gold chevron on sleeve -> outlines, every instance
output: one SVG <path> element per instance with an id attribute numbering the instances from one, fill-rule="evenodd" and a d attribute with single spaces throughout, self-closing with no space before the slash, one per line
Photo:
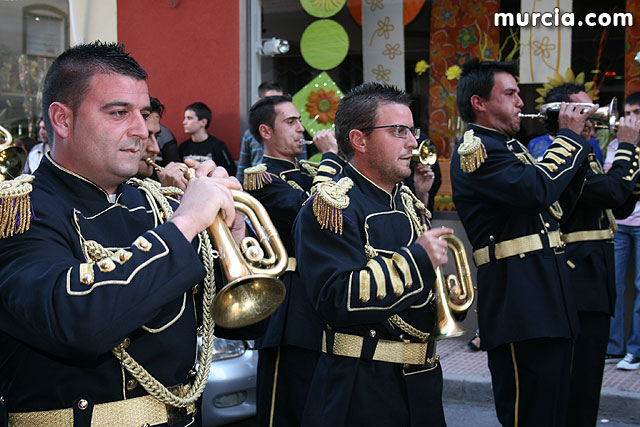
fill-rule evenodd
<path id="1" fill-rule="evenodd" d="M 370 278 L 370 272 L 365 268 L 359 272 L 359 298 L 360 302 L 365 303 L 369 301 L 371 296 L 370 285 L 371 276 Z"/>
<path id="2" fill-rule="evenodd" d="M 384 299 L 386 296 L 386 282 L 382 268 L 380 264 L 374 259 L 371 259 L 367 264 L 367 268 L 369 268 L 373 277 L 376 287 L 376 298 L 380 300 Z"/>
<path id="3" fill-rule="evenodd" d="M 384 257 L 383 259 L 385 263 L 388 270 L 392 288 L 395 296 L 401 296 L 404 290 L 404 289 L 400 275 L 394 264 L 393 259 Z"/>
<path id="4" fill-rule="evenodd" d="M 557 163 L 558 164 L 562 164 L 566 163 L 566 162 L 565 158 L 561 157 L 560 157 L 554 153 L 548 150 L 547 150 L 544 156 L 544 161 L 551 160 Z"/>
<path id="5" fill-rule="evenodd" d="M 557 171 L 558 167 L 557 165 L 553 164 L 549 164 L 542 162 L 538 162 L 540 163 L 536 163 L 536 166 L 540 166 L 545 168 L 549 170 L 549 172 L 553 173 Z"/>

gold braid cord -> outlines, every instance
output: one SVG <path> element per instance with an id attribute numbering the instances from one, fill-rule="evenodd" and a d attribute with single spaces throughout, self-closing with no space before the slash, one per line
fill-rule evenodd
<path id="1" fill-rule="evenodd" d="M 399 315 L 395 314 L 388 319 L 391 323 L 399 328 L 406 333 L 417 338 L 423 342 L 425 342 L 429 337 L 431 333 L 424 332 L 414 327 L 402 319 Z"/>
<path id="2" fill-rule="evenodd" d="M 524 164 L 530 165 L 534 165 L 537 163 L 534 157 L 530 153 L 526 147 L 521 143 L 519 141 L 515 140 L 522 149 L 522 153 L 512 153 Z M 548 209 L 550 213 L 556 220 L 560 221 L 563 215 L 563 211 L 558 201 L 555 201 Z"/>
<path id="3" fill-rule="evenodd" d="M 405 213 L 407 214 L 418 237 L 423 232 L 421 223 L 417 213 L 419 211 L 426 211 L 424 203 L 415 196 L 408 187 L 403 185 L 401 188 L 401 197 Z M 408 334 L 415 337 L 424 342 L 429 338 L 430 333 L 424 332 L 414 327 L 402 319 L 399 315 L 396 314 L 388 318 L 389 322 Z M 430 300 L 432 295 L 431 291 L 427 299 Z"/>
<path id="4" fill-rule="evenodd" d="M 0 186 L 0 238 L 4 238 L 23 233 L 29 229 L 31 216 L 31 206 L 29 193 L 33 190 L 30 183 L 34 178 L 34 176 L 26 174 L 12 180 L 3 182 Z"/>
<path id="5" fill-rule="evenodd" d="M 157 380 L 128 354 L 123 343 L 111 350 L 118 360 L 143 387 L 149 394 L 161 402 L 176 407 L 186 407 L 192 405 L 201 395 L 206 385 L 213 356 L 213 336 L 215 323 L 211 317 L 209 308 L 215 296 L 214 258 L 216 253 L 206 231 L 199 234 L 201 251 L 200 253 L 207 272 L 204 282 L 203 309 L 203 332 L 200 352 L 198 361 L 200 365 L 192 387 L 188 387 L 185 396 L 177 396 Z M 130 181 L 138 185 L 140 189 L 144 191 L 157 218 L 171 218 L 173 211 L 160 186 L 151 180 L 142 181 L 133 177 Z M 181 190 L 179 190 L 171 194 L 182 194 Z"/>
<path id="6" fill-rule="evenodd" d="M 604 211 L 606 216 L 609 223 L 609 227 L 614 234 L 618 231 L 617 221 L 616 223 L 615 217 L 611 209 L 605 209 Z M 604 170 L 594 155 L 593 157 L 589 159 L 589 163 L 591 168 L 593 172 L 599 175 L 604 174 Z"/>

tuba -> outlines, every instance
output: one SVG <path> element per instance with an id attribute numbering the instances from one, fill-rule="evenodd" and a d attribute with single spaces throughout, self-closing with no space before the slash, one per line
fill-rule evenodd
<path id="1" fill-rule="evenodd" d="M 454 256 L 456 266 L 457 276 L 452 274 L 445 278 L 441 266 L 436 267 L 436 280 L 434 284 L 434 304 L 436 316 L 435 324 L 432 336 L 434 340 L 457 337 L 463 334 L 464 330 L 453 317 L 453 313 L 465 313 L 473 303 L 475 293 L 465 249 L 461 240 L 452 234 L 448 234 L 440 237 L 447 241 L 448 246 Z"/>
<path id="2" fill-rule="evenodd" d="M 210 308 L 213 320 L 219 325 L 226 328 L 239 328 L 259 322 L 272 314 L 283 301 L 286 293 L 283 282 L 277 278 L 287 269 L 288 255 L 280 237 L 267 212 L 260 202 L 246 192 L 231 190 L 235 208 L 245 214 L 252 224 L 258 239 L 246 236 L 238 247 L 229 229 L 219 214 L 209 227 L 209 232 L 218 251 L 221 264 L 227 283 L 216 295 Z M 195 178 L 195 170 L 184 165 L 184 174 L 187 179 Z M 164 169 L 148 158 L 144 161 L 158 171 Z"/>
<path id="3" fill-rule="evenodd" d="M 437 159 L 437 153 L 434 145 L 431 140 L 425 138 L 418 147 L 412 150 L 412 161 L 418 162 L 424 166 L 431 166 L 436 163 Z"/>
<path id="4" fill-rule="evenodd" d="M 617 130 L 619 122 L 619 114 L 617 106 L 617 99 L 615 96 L 608 105 L 600 107 L 588 117 L 589 119 L 595 121 L 596 123 L 594 127 L 598 129 L 608 129 L 610 133 L 615 133 Z M 562 102 L 552 102 L 544 104 L 540 107 L 540 112 L 536 114 L 525 114 L 521 113 L 518 115 L 522 118 L 533 118 L 548 119 L 550 112 L 558 113 Z M 583 107 L 583 109 L 588 109 L 594 106 L 596 104 L 588 103 L 572 103 L 572 104 Z"/>
<path id="5" fill-rule="evenodd" d="M 20 175 L 26 162 L 27 154 L 22 147 L 13 145 L 13 138 L 10 132 L 4 127 L 0 126 L 0 137 L 5 140 L 0 145 L 0 182 L 10 179 L 13 179 Z"/>

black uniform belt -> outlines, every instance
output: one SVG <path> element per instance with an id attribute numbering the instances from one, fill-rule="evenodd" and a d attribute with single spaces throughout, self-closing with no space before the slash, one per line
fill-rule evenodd
<path id="1" fill-rule="evenodd" d="M 607 228 L 602 230 L 589 230 L 573 232 L 561 235 L 563 242 L 567 244 L 576 242 L 585 241 L 609 240 L 613 239 L 613 234 L 612 230 Z"/>
<path id="2" fill-rule="evenodd" d="M 496 243 L 494 251 L 495 253 L 495 260 L 497 260 L 523 254 L 543 249 L 544 246 L 542 236 L 536 233 Z M 491 261 L 489 247 L 488 245 L 473 252 L 474 261 L 478 267 Z M 556 248 L 564 246 L 561 233 L 558 229 L 547 233 L 550 248 Z"/>
<path id="3" fill-rule="evenodd" d="M 169 422 L 169 412 L 179 408 L 171 408 L 149 395 L 111 402 L 96 404 L 92 407 L 91 425 L 103 427 L 121 427 L 165 424 Z M 32 412 L 9 413 L 9 427 L 50 426 L 72 426 L 74 422 L 74 408 Z M 86 400 L 80 399 L 77 406 L 81 410 L 86 410 L 89 406 Z M 186 409 L 186 413 L 193 413 L 194 408 Z"/>
<path id="4" fill-rule="evenodd" d="M 436 341 L 431 341 L 424 343 L 416 343 L 396 341 L 371 339 L 372 338 L 329 331 L 323 331 L 322 352 L 341 356 L 392 363 L 424 366 L 431 367 L 435 365 L 438 359 L 436 352 Z"/>

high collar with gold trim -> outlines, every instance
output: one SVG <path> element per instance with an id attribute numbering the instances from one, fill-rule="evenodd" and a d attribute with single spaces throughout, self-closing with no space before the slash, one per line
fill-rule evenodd
<path id="1" fill-rule="evenodd" d="M 74 192 L 80 191 L 74 185 L 80 185 L 89 189 L 106 199 L 106 201 L 110 202 L 109 195 L 104 189 L 97 184 L 78 174 L 62 166 L 52 159 L 48 151 L 43 158 L 39 168 L 41 167 L 50 168 L 54 174 L 60 177 L 66 183 L 75 187 L 68 190 Z M 116 191 L 116 201 L 122 192 L 122 184 L 119 184 Z M 35 177 L 39 175 L 36 170 Z"/>
<path id="2" fill-rule="evenodd" d="M 396 183 L 392 192 L 389 192 L 374 182 L 360 171 L 350 162 L 349 162 L 345 168 L 344 173 L 350 177 L 359 185 L 367 188 L 373 190 L 372 194 L 384 203 L 388 203 L 390 207 L 394 207 L 394 200 L 398 195 L 401 183 Z"/>

